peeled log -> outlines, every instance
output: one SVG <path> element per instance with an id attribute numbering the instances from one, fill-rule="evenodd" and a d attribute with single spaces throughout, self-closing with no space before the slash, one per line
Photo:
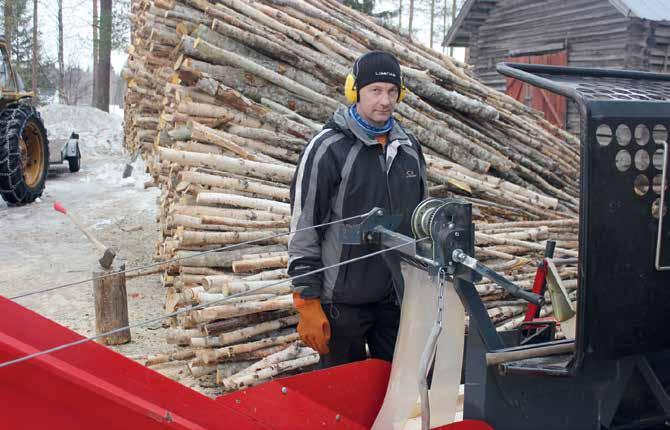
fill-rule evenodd
<path id="1" fill-rule="evenodd" d="M 177 204 L 172 206 L 172 208 L 169 213 L 179 213 L 184 215 L 197 216 L 212 216 L 232 218 L 236 218 L 241 220 L 260 221 L 288 221 L 290 217 L 257 210 L 220 208 L 205 206 L 199 206 L 181 205 Z"/>
<path id="2" fill-rule="evenodd" d="M 166 331 L 165 339 L 168 344 L 175 344 L 179 345 L 186 346 L 190 344 L 190 338 L 195 337 L 202 336 L 202 333 L 200 329 L 184 329 L 174 328 Z"/>
<path id="3" fill-rule="evenodd" d="M 264 287 L 260 292 L 264 294 L 286 294 L 290 292 L 290 284 L 288 281 L 276 280 L 232 280 L 216 276 L 209 276 L 202 278 L 209 292 L 218 292 L 226 295 L 235 294 L 252 290 L 257 288 Z"/>
<path id="4" fill-rule="evenodd" d="M 291 344 L 287 347 L 277 352 L 266 357 L 261 360 L 231 376 L 231 378 L 256 371 L 265 368 L 272 364 L 296 358 L 303 348 L 301 346 L 302 342 L 296 342 Z"/>
<path id="5" fill-rule="evenodd" d="M 195 357 L 195 351 L 191 350 L 187 350 L 183 351 L 179 351 L 174 353 L 168 354 L 160 354 L 148 357 L 144 364 L 145 366 L 150 367 L 160 364 L 172 361 L 176 361 L 187 360 Z"/>
<path id="6" fill-rule="evenodd" d="M 234 344 L 261 334 L 297 325 L 299 321 L 299 315 L 291 315 L 291 316 L 246 327 L 233 331 L 220 334 L 218 338 L 222 346 Z"/>
<path id="7" fill-rule="evenodd" d="M 235 273 L 256 271 L 259 270 L 271 268 L 278 268 L 285 267 L 288 263 L 288 255 L 283 256 L 265 258 L 242 260 L 233 262 L 232 268 Z"/>
<path id="8" fill-rule="evenodd" d="M 248 367 L 229 377 L 220 379 L 218 383 L 224 386 L 224 389 L 234 391 L 240 385 L 236 382 L 239 378 L 270 366 L 272 364 L 297 358 L 301 351 L 301 348 L 298 341 L 290 345 L 284 349 L 268 356 Z"/>
<path id="9" fill-rule="evenodd" d="M 190 138 L 219 146 L 232 152 L 248 160 L 255 160 L 254 156 L 233 142 L 224 138 L 218 130 L 206 126 L 193 121 L 187 125 L 191 132 Z"/>
<path id="10" fill-rule="evenodd" d="M 177 231 L 176 237 L 180 246 L 199 245 L 225 245 L 253 241 L 257 243 L 281 244 L 288 245 L 288 237 L 284 235 L 283 236 L 271 237 L 273 232 L 269 231 L 243 232 L 211 232 L 189 231 Z"/>
<path id="11" fill-rule="evenodd" d="M 222 193 L 202 192 L 198 194 L 196 201 L 200 204 L 210 205 L 214 204 L 263 210 L 272 213 L 287 215 L 291 215 L 290 205 L 287 203 L 276 202 L 271 200 L 255 198 Z"/>
<path id="12" fill-rule="evenodd" d="M 197 357 L 205 364 L 216 363 L 218 360 L 236 356 L 236 355 L 272 346 L 282 345 L 293 342 L 299 339 L 298 333 L 293 333 L 285 336 L 271 337 L 257 341 L 211 350 L 201 350 L 196 353 Z"/>
<path id="13" fill-rule="evenodd" d="M 268 197 L 288 201 L 290 196 L 290 189 L 268 185 L 248 179 L 241 179 L 190 171 L 181 171 L 179 175 L 180 180 L 201 185 L 238 190 L 254 194 L 262 195 Z"/>
<path id="14" fill-rule="evenodd" d="M 267 311 L 284 310 L 293 308 L 293 300 L 291 295 L 286 295 L 272 299 L 256 302 L 247 302 L 215 306 L 192 312 L 190 316 L 197 323 L 203 323 L 219 319 L 223 319 Z M 257 292 L 262 293 L 262 290 Z"/>
<path id="15" fill-rule="evenodd" d="M 290 283 L 288 280 L 271 280 L 267 281 L 230 281 L 225 288 L 229 294 L 238 294 L 243 292 L 260 290 L 257 291 L 264 293 L 270 293 L 279 295 L 283 294 L 287 294 L 291 292 Z"/>
<path id="16" fill-rule="evenodd" d="M 283 279 L 288 278 L 287 268 L 281 268 L 283 269 L 269 270 L 265 271 L 252 275 L 246 276 L 243 278 L 245 281 L 258 280 L 268 280 Z"/>
<path id="17" fill-rule="evenodd" d="M 187 166 L 205 166 L 240 175 L 256 177 L 261 179 L 276 180 L 282 183 L 290 183 L 292 179 L 295 169 L 289 167 L 232 158 L 220 155 L 180 151 L 159 147 L 158 149 L 160 160 L 164 160 L 181 164 Z"/>
<path id="18" fill-rule="evenodd" d="M 286 247 L 282 245 L 272 245 L 268 246 L 240 246 L 237 248 L 225 251 L 212 252 L 204 255 L 193 255 L 199 253 L 188 251 L 178 251 L 175 256 L 177 258 L 187 259 L 189 266 L 196 267 L 215 267 L 228 268 L 232 267 L 232 262 L 241 259 L 243 255 L 253 252 L 270 251 L 285 251 Z"/>
<path id="19" fill-rule="evenodd" d="M 206 215 L 201 217 L 201 223 L 204 225 L 221 225 L 233 227 L 241 227 L 249 229 L 279 229 L 288 228 L 290 222 L 288 219 L 284 221 L 250 221 L 242 220 L 226 217 L 208 216 Z"/>
<path id="20" fill-rule="evenodd" d="M 309 355 L 291 360 L 280 362 L 258 371 L 251 372 L 235 379 L 235 389 L 256 385 L 284 372 L 314 365 L 318 363 L 320 359 L 319 355 L 315 353 Z"/>

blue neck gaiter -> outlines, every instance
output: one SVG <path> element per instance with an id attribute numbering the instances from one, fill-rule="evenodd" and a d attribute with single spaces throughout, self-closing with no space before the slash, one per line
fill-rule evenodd
<path id="1" fill-rule="evenodd" d="M 392 115 L 383 127 L 377 127 L 370 124 L 363 119 L 357 111 L 355 105 L 351 105 L 349 109 L 349 114 L 364 131 L 368 134 L 374 136 L 378 136 L 383 135 L 387 133 L 393 128 L 394 124 L 394 119 Z"/>

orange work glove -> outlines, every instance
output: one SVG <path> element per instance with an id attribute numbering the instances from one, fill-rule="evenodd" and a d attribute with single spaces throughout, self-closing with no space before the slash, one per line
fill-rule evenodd
<path id="1" fill-rule="evenodd" d="M 300 297 L 300 293 L 293 293 L 293 300 L 296 308 L 300 315 L 297 331 L 305 344 L 317 351 L 321 355 L 329 354 L 328 342 L 331 336 L 331 330 L 329 322 L 324 312 L 319 299 L 304 299 Z"/>

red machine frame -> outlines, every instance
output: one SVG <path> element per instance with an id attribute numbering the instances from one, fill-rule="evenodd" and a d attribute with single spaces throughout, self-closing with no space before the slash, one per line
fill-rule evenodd
<path id="1" fill-rule="evenodd" d="M 260 429 L 289 430 L 330 428 L 360 430 L 370 428 L 382 404 L 391 367 L 386 361 L 370 360 L 275 380 L 258 386 L 226 395 L 213 400 L 94 342 L 87 342 L 0 369 L 0 399 L 3 428 L 12 429 L 48 428 L 53 429 L 87 428 L 106 429 Z M 53 347 L 82 339 L 78 334 L 5 298 L 0 297 L 0 363 Z M 439 428 L 445 430 L 492 430 L 490 426 L 478 421 L 463 421 Z"/>

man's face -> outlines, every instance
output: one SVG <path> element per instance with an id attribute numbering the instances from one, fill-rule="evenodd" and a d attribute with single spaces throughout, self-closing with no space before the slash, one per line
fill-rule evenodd
<path id="1" fill-rule="evenodd" d="M 382 126 L 390 117 L 396 108 L 399 93 L 398 88 L 395 84 L 383 82 L 377 82 L 365 86 L 359 92 L 359 100 L 356 105 L 356 109 L 362 118 L 373 125 Z"/>

